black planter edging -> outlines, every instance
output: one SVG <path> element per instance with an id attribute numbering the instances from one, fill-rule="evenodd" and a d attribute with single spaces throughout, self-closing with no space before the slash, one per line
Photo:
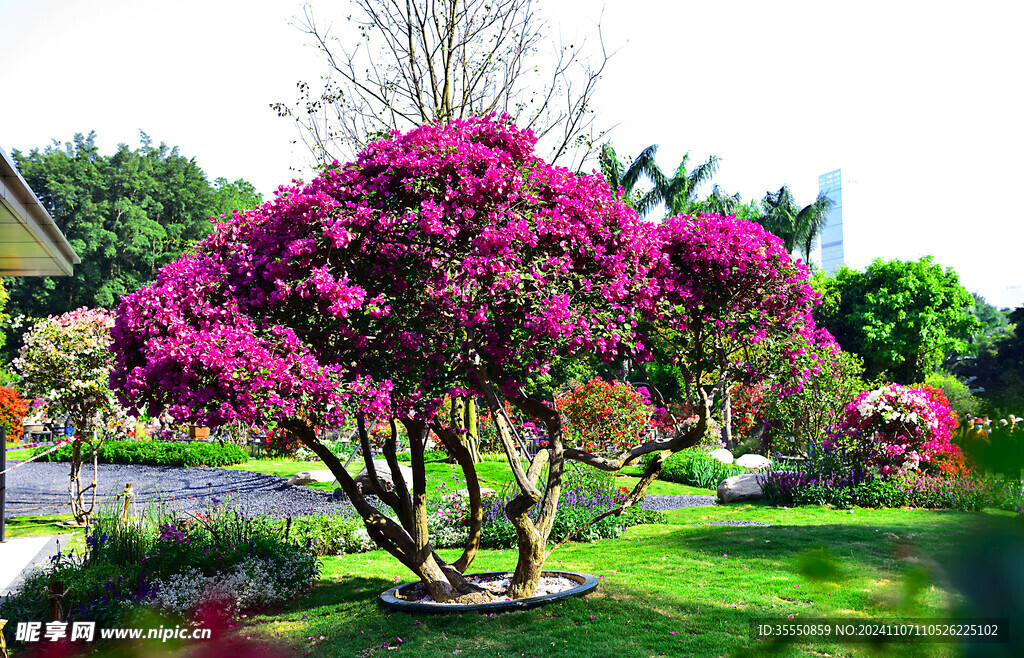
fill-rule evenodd
<path id="1" fill-rule="evenodd" d="M 579 596 L 594 590 L 599 582 L 595 576 L 588 574 L 564 571 L 542 571 L 542 577 L 563 577 L 578 583 L 575 587 L 564 591 L 525 599 L 461 605 L 423 603 L 407 601 L 397 597 L 398 593 L 419 584 L 419 580 L 391 588 L 378 596 L 381 605 L 393 610 L 410 613 L 438 613 L 495 612 L 526 609 L 546 604 L 564 598 Z M 512 572 L 483 572 L 465 575 L 469 577 L 476 576 L 508 576 Z"/>

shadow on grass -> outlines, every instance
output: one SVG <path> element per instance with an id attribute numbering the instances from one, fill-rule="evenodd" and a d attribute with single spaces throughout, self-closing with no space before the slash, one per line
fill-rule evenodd
<path id="1" fill-rule="evenodd" d="M 593 594 L 528 610 L 497 614 L 413 615 L 385 610 L 377 606 L 377 595 L 393 584 L 388 578 L 346 575 L 326 580 L 280 612 L 246 622 L 241 632 L 257 640 L 283 642 L 296 656 L 383 655 L 397 651 L 419 656 L 481 655 L 506 656 L 763 655 L 767 653 L 851 655 L 876 652 L 888 655 L 1024 655 L 1019 638 L 1009 645 L 897 644 L 844 644 L 817 639 L 793 645 L 751 639 L 750 622 L 764 619 L 857 618 L 866 619 L 1002 615 L 1016 628 L 1020 625 L 1021 594 L 1024 590 L 1024 538 L 1019 524 L 1011 518 L 921 515 L 906 522 L 878 517 L 867 525 L 847 524 L 752 526 L 655 526 L 618 540 L 565 546 L 547 563 L 609 576 Z M 349 556 L 333 568 L 371 569 L 380 568 L 370 556 Z M 479 571 L 494 568 L 494 556 L 481 556 Z"/>

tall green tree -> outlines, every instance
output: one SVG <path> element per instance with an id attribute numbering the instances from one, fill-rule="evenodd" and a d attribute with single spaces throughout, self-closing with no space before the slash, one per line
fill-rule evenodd
<path id="1" fill-rule="evenodd" d="M 600 170 L 613 191 L 622 190 L 622 201 L 635 209 L 644 195 L 635 187 L 643 174 L 650 180 L 658 171 L 655 156 L 658 146 L 654 145 L 648 146 L 631 162 L 621 161 L 609 142 L 602 146 L 599 158 Z"/>
<path id="2" fill-rule="evenodd" d="M 903 385 L 921 381 L 941 364 L 945 355 L 951 352 L 964 353 L 969 349 L 968 340 L 981 323 L 969 312 L 975 302 L 951 268 L 944 269 L 929 256 L 917 261 L 875 261 L 862 272 L 843 266 L 833 277 L 819 277 L 815 286 L 822 286 L 825 302 L 814 311 L 816 324 L 829 330 L 843 349 L 857 354 L 864 358 L 866 380 L 883 377 Z"/>
<path id="3" fill-rule="evenodd" d="M 1004 312 L 989 303 L 979 293 L 972 293 L 974 300 L 974 305 L 971 312 L 982 324 L 971 340 L 974 349 L 974 353 L 979 354 L 986 349 L 994 349 L 996 341 L 1008 334 L 1010 325 L 1009 312 Z"/>
<path id="4" fill-rule="evenodd" d="M 698 201 L 696 195 L 699 186 L 710 180 L 716 171 L 720 161 L 717 156 L 710 156 L 707 161 L 688 171 L 689 154 L 687 153 L 671 176 L 666 176 L 660 169 L 654 168 L 650 175 L 653 187 L 640 201 L 637 206 L 637 212 L 642 216 L 659 204 L 664 204 L 667 217 L 685 214 L 692 214 Z"/>
<path id="5" fill-rule="evenodd" d="M 71 142 L 62 145 L 56 141 L 43 150 L 34 149 L 28 153 L 12 151 L 19 170 L 82 260 L 71 277 L 8 278 L 11 297 L 9 313 L 38 317 L 56 315 L 82 307 L 113 308 L 122 294 L 134 291 L 154 278 L 157 271 L 210 231 L 210 218 L 257 205 L 262 200 L 251 184 L 241 179 L 230 184 L 222 178 L 212 187 L 196 162 L 162 143 L 158 147 L 142 132 L 140 148 L 133 150 L 122 143 L 113 155 L 101 155 L 95 143 L 95 131 L 85 136 L 77 133 Z"/>
<path id="6" fill-rule="evenodd" d="M 729 195 L 716 184 L 713 188 L 711 194 L 693 207 L 694 214 L 704 213 L 709 214 L 716 214 L 726 216 L 734 215 L 739 219 L 761 223 L 761 209 L 754 201 L 744 204 L 739 193 Z"/>
<path id="7" fill-rule="evenodd" d="M 758 221 L 767 230 L 782 239 L 787 250 L 791 253 L 798 251 L 803 255 L 804 261 L 808 263 L 815 240 L 825 226 L 827 215 L 833 204 L 825 194 L 820 194 L 813 203 L 801 207 L 796 201 L 788 187 L 784 186 L 777 192 L 768 192 L 762 201 L 763 212 Z"/>
<path id="8" fill-rule="evenodd" d="M 972 383 L 984 389 L 979 395 L 990 404 L 1020 415 L 1024 409 L 1024 306 L 1014 310 L 1009 316 L 1009 325 L 1005 334 L 991 345 L 981 350 L 974 366 L 971 370 L 978 378 Z"/>

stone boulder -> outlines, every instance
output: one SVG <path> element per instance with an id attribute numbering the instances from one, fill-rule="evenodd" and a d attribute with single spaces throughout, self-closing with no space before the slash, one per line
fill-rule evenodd
<path id="1" fill-rule="evenodd" d="M 320 482 L 324 482 L 329 483 L 335 481 L 335 475 L 329 470 L 316 470 L 314 471 L 305 471 L 297 473 L 290 477 L 288 481 L 288 485 L 298 486 Z"/>
<path id="2" fill-rule="evenodd" d="M 733 476 L 721 481 L 717 489 L 717 497 L 719 502 L 726 503 L 759 499 L 763 497 L 763 492 L 757 480 L 758 474 L 750 473 Z"/>
<path id="3" fill-rule="evenodd" d="M 378 479 L 384 484 L 385 488 L 393 490 L 394 486 L 394 480 L 388 463 L 384 460 L 374 460 L 374 465 Z M 362 485 L 362 490 L 365 494 L 374 495 L 378 494 L 367 472 L 365 466 L 354 478 L 355 482 Z M 398 463 L 399 471 L 405 482 L 411 492 L 413 485 L 413 473 L 410 467 Z"/>
<path id="4" fill-rule="evenodd" d="M 708 456 L 725 464 L 732 464 L 734 460 L 733 456 L 730 451 L 724 448 L 718 448 L 708 453 Z"/>
<path id="5" fill-rule="evenodd" d="M 736 459 L 735 464 L 744 467 L 754 469 L 763 469 L 771 466 L 771 461 L 767 458 L 763 456 L 751 453 L 750 454 L 746 454 Z"/>

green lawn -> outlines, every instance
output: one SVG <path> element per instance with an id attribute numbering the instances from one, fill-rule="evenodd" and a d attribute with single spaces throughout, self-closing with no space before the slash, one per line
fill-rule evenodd
<path id="1" fill-rule="evenodd" d="M 234 642 L 250 641 L 275 648 L 287 655 L 385 655 L 384 643 L 415 656 L 552 656 L 760 655 L 775 646 L 751 644 L 748 622 L 753 619 L 944 617 L 966 603 L 953 587 L 965 551 L 995 530 L 1021 537 L 1021 527 L 1010 515 L 916 510 L 870 510 L 840 511 L 817 507 L 783 509 L 743 504 L 719 507 L 689 508 L 668 513 L 669 525 L 634 527 L 621 539 L 563 546 L 551 556 L 546 565 L 594 573 L 602 582 L 594 594 L 530 610 L 494 615 L 410 615 L 385 611 L 376 605 L 376 596 L 395 581 L 409 581 L 411 575 L 385 552 L 325 558 L 321 583 L 278 613 L 253 617 L 235 629 Z M 867 646 L 825 642 L 785 646 L 786 655 L 846 656 L 868 653 Z M 505 570 L 514 565 L 515 551 L 482 550 L 469 571 Z M 900 645 L 883 653 L 934 656 L 961 655 L 955 644 Z M 770 527 L 691 525 L 704 520 L 753 519 L 774 524 Z"/>
<path id="2" fill-rule="evenodd" d="M 216 643 L 237 653 L 246 645 L 257 655 L 384 655 L 394 650 L 416 656 L 694 656 L 761 655 L 773 649 L 785 655 L 831 656 L 884 655 L 959 656 L 960 647 L 949 644 L 891 644 L 880 648 L 823 641 L 781 646 L 751 641 L 749 621 L 761 618 L 783 621 L 819 618 L 858 619 L 983 616 L 957 588 L 974 583 L 997 598 L 987 601 L 989 614 L 1014 615 L 998 597 L 1017 585 L 1024 560 L 1024 528 L 1015 514 L 991 511 L 981 513 L 923 510 L 835 510 L 821 507 L 775 508 L 758 503 L 689 508 L 667 512 L 668 524 L 630 528 L 621 539 L 561 546 L 547 561 L 547 566 L 591 573 L 601 577 L 601 586 L 591 595 L 525 611 L 498 614 L 410 615 L 385 611 L 376 604 L 376 596 L 396 581 L 408 582 L 412 575 L 385 551 L 324 558 L 322 578 L 312 590 L 275 612 L 240 620 Z M 9 519 L 9 536 L 62 533 L 53 516 Z M 318 463 L 255 459 L 237 468 L 282 476 L 318 467 Z M 508 570 L 514 566 L 515 550 L 481 550 L 470 571 Z M 459 472 L 449 463 L 429 463 L 432 493 L 462 485 L 451 478 Z M 501 491 L 509 480 L 507 465 L 486 461 L 478 468 L 484 485 Z M 712 491 L 657 481 L 650 492 L 713 495 Z M 699 525 L 724 520 L 762 521 L 772 526 Z M 638 472 L 628 470 L 620 482 L 631 487 Z M 83 534 L 77 530 L 70 545 L 80 549 Z M 455 551 L 440 551 L 451 560 Z"/>
<path id="3" fill-rule="evenodd" d="M 15 460 L 23 460 L 28 458 L 32 456 L 34 449 L 18 449 L 14 450 L 7 451 L 6 457 L 8 461 Z"/>
<path id="4" fill-rule="evenodd" d="M 230 469 L 250 471 L 287 478 L 301 471 L 326 470 L 326 466 L 321 462 L 298 461 L 293 459 L 251 459 L 246 463 L 225 467 Z M 464 488 L 461 469 L 457 465 L 439 461 L 430 461 L 426 465 L 428 495 L 433 498 L 456 489 Z M 491 488 L 500 494 L 514 485 L 514 479 L 506 462 L 486 461 L 476 465 L 477 474 L 482 487 Z M 656 481 L 648 488 L 648 493 L 661 495 L 673 494 L 714 495 L 714 492 L 669 482 Z M 617 478 L 618 485 L 633 489 L 641 472 L 640 467 L 626 467 Z M 347 469 L 353 476 L 363 468 L 363 461 L 357 458 Z M 315 483 L 304 486 L 330 491 L 334 489 L 333 483 Z"/>
<path id="5" fill-rule="evenodd" d="M 8 538 L 25 537 L 48 535 L 67 535 L 64 551 L 69 549 L 79 553 L 85 551 L 84 529 L 74 529 L 58 526 L 59 522 L 72 520 L 72 515 L 47 515 L 6 517 L 5 531 Z"/>

